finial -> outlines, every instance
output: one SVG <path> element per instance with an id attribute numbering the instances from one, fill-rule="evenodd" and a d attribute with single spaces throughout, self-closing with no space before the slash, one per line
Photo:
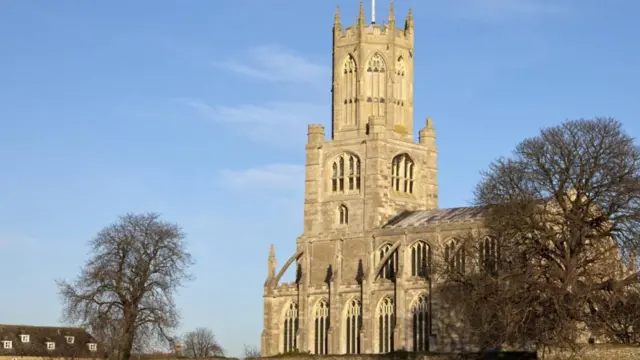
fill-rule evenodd
<path id="1" fill-rule="evenodd" d="M 336 9 L 334 17 L 334 25 L 339 25 L 340 23 L 340 12 L 339 5 L 336 5 Z"/>
<path id="2" fill-rule="evenodd" d="M 270 246 L 269 257 L 275 257 L 275 248 L 274 244 L 271 244 Z"/>
<path id="3" fill-rule="evenodd" d="M 394 7 L 394 3 L 393 0 L 391 0 L 390 3 L 389 17 L 388 19 L 389 23 L 394 23 L 395 21 Z"/>
<path id="4" fill-rule="evenodd" d="M 363 26 L 365 25 L 365 21 L 364 8 L 363 0 L 361 0 L 360 3 L 358 19 L 358 25 Z"/>
<path id="5" fill-rule="evenodd" d="M 372 20 L 372 24 L 375 24 L 376 22 L 375 15 L 375 8 L 376 8 L 375 4 L 375 0 L 371 0 L 372 7 L 371 8 L 372 14 L 371 12 Z"/>

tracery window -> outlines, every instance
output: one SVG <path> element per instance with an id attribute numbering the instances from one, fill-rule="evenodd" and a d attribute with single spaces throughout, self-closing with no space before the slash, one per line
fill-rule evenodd
<path id="1" fill-rule="evenodd" d="M 339 206 L 338 213 L 339 223 L 340 225 L 344 225 L 348 224 L 349 220 L 349 212 L 347 207 L 344 204 Z"/>
<path id="2" fill-rule="evenodd" d="M 397 106 L 394 107 L 395 111 L 395 124 L 404 124 L 404 108 L 403 108 L 406 98 L 407 89 L 405 76 L 406 68 L 404 60 L 401 55 L 396 62 L 395 74 L 396 78 L 395 85 L 394 99 L 393 103 Z"/>
<path id="3" fill-rule="evenodd" d="M 326 300 L 322 299 L 316 306 L 314 312 L 314 353 L 317 354 L 324 355 L 328 353 L 328 341 L 329 317 L 329 305 Z"/>
<path id="4" fill-rule="evenodd" d="M 360 160 L 356 155 L 346 152 L 335 158 L 332 164 L 331 183 L 331 189 L 333 193 L 340 194 L 358 193 L 361 187 L 360 164 Z"/>
<path id="5" fill-rule="evenodd" d="M 423 294 L 418 297 L 411 308 L 412 318 L 413 347 L 413 351 L 429 351 L 429 322 L 428 301 L 426 295 Z"/>
<path id="6" fill-rule="evenodd" d="M 357 79 L 357 69 L 355 60 L 350 54 L 345 60 L 343 67 L 342 89 L 344 97 L 344 124 L 355 124 L 357 103 L 357 93 L 356 89 Z"/>
<path id="7" fill-rule="evenodd" d="M 352 299 L 349 303 L 347 309 L 345 321 L 346 343 L 346 354 L 359 354 L 361 350 L 360 339 L 360 331 L 362 323 L 361 303 L 357 299 Z"/>
<path id="8" fill-rule="evenodd" d="M 386 65 L 384 59 L 379 53 L 375 53 L 368 61 L 366 70 L 368 75 L 365 79 L 365 91 L 370 112 L 371 115 L 384 115 L 384 106 L 387 89 L 386 88 L 387 82 Z"/>
<path id="9" fill-rule="evenodd" d="M 414 190 L 414 163 L 408 154 L 404 153 L 396 156 L 393 158 L 392 163 L 391 186 L 394 191 L 404 193 L 412 194 Z"/>
<path id="10" fill-rule="evenodd" d="M 453 239 L 445 245 L 445 261 L 449 269 L 458 273 L 463 274 L 465 273 L 466 263 L 466 253 L 461 246 L 461 242 L 457 239 Z"/>
<path id="11" fill-rule="evenodd" d="M 411 254 L 411 276 L 427 277 L 430 268 L 431 262 L 431 250 L 429 245 L 422 241 L 418 241 L 411 246 L 410 254 Z"/>
<path id="12" fill-rule="evenodd" d="M 380 277 L 386 279 L 393 280 L 396 275 L 398 267 L 398 251 L 396 250 L 392 256 L 390 256 L 386 263 L 382 267 L 380 274 Z M 382 261 L 382 260 L 391 249 L 391 245 L 386 244 L 380 248 L 378 252 L 378 261 Z"/>
<path id="13" fill-rule="evenodd" d="M 285 311 L 283 327 L 283 352 L 285 353 L 297 350 L 297 341 L 296 336 L 298 328 L 298 307 L 296 303 L 290 302 Z"/>
<path id="14" fill-rule="evenodd" d="M 385 353 L 394 351 L 394 339 L 393 332 L 395 325 L 395 314 L 393 301 L 390 297 L 386 297 L 379 303 L 376 314 L 378 325 L 378 349 L 379 353 Z"/>
<path id="15" fill-rule="evenodd" d="M 498 273 L 499 259 L 499 249 L 497 239 L 493 237 L 486 237 L 481 240 L 479 247 L 480 259 L 480 265 L 482 270 L 486 273 L 490 275 L 494 275 Z"/>

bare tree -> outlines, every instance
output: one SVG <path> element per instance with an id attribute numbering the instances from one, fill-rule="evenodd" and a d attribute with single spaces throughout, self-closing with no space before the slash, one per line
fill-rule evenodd
<path id="1" fill-rule="evenodd" d="M 485 224 L 491 236 L 499 241 L 496 249 L 491 256 L 500 264 L 496 272 L 488 273 L 485 268 L 487 252 L 479 248 L 478 242 L 468 241 L 464 250 L 479 255 L 476 268 L 481 270 L 460 275 L 448 272 L 454 291 L 463 291 L 465 301 L 460 305 L 470 321 L 476 323 L 477 333 L 489 336 L 481 341 L 494 346 L 501 344 L 521 345 L 534 343 L 538 346 L 574 344 L 581 334 L 580 325 L 617 331 L 621 324 L 612 324 L 611 315 L 619 311 L 639 311 L 634 316 L 640 316 L 640 309 L 625 299 L 638 282 L 638 273 L 634 271 L 637 260 L 629 254 L 639 253 L 640 244 L 640 151 L 633 138 L 624 133 L 619 122 L 611 118 L 567 121 L 558 126 L 543 129 L 539 135 L 525 140 L 518 145 L 512 157 L 498 159 L 490 165 L 476 191 L 476 203 L 486 210 Z M 615 306 L 611 294 L 621 301 Z"/>
<path id="2" fill-rule="evenodd" d="M 246 345 L 245 343 L 244 347 L 243 358 L 246 359 L 251 359 L 260 358 L 261 354 L 259 349 L 255 346 L 251 345 Z"/>
<path id="3" fill-rule="evenodd" d="M 217 341 L 214 334 L 210 329 L 204 328 L 198 328 L 195 330 L 187 333 L 183 336 L 184 348 L 184 354 L 189 357 L 200 358 L 214 356 L 224 356 L 224 350 L 220 344 Z"/>
<path id="4" fill-rule="evenodd" d="M 129 360 L 133 351 L 142 351 L 156 342 L 173 343 L 170 332 L 178 326 L 179 316 L 174 300 L 174 294 L 190 276 L 187 272 L 189 266 L 193 264 L 192 257 L 186 249 L 185 236 L 179 226 L 162 221 L 157 213 L 130 214 L 120 217 L 118 221 L 100 231 L 90 243 L 92 255 L 74 282 L 57 281 L 63 305 L 63 318 L 68 322 L 84 325 L 110 348 L 112 356 L 117 359 Z"/>

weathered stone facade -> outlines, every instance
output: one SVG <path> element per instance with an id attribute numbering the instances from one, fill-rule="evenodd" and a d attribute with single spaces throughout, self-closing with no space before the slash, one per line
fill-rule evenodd
<path id="1" fill-rule="evenodd" d="M 425 258 L 444 251 L 444 245 L 479 227 L 478 210 L 473 208 L 438 209 L 437 152 L 433 122 L 428 118 L 416 144 L 413 140 L 413 123 L 414 25 L 411 11 L 407 16 L 402 29 L 397 29 L 392 4 L 386 25 L 366 24 L 362 4 L 355 26 L 342 28 L 338 10 L 334 21 L 333 72 L 333 114 L 331 139 L 326 141 L 324 126 L 309 125 L 306 153 L 306 175 L 304 211 L 304 231 L 297 241 L 297 250 L 276 275 L 274 248 L 269 256 L 269 272 L 264 291 L 264 328 L 262 336 L 262 355 L 267 356 L 297 350 L 320 354 L 375 353 L 399 349 L 434 350 L 436 324 L 429 315 L 438 311 L 429 297 L 429 285 L 419 265 Z M 282 275 L 294 262 L 299 270 L 299 282 L 290 284 L 278 284 Z"/>

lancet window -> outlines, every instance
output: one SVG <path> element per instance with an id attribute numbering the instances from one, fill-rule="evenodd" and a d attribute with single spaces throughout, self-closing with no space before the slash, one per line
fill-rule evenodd
<path id="1" fill-rule="evenodd" d="M 446 263 L 450 270 L 457 272 L 461 274 L 464 274 L 466 266 L 466 253 L 462 247 L 461 243 L 458 239 L 454 239 L 445 244 L 445 259 Z"/>
<path id="2" fill-rule="evenodd" d="M 397 249 L 392 256 L 390 256 L 386 263 L 383 266 L 380 273 L 380 277 L 391 280 L 395 278 L 398 267 L 398 254 Z M 378 261 L 382 261 L 382 260 L 390 250 L 391 248 L 390 244 L 386 244 L 380 248 L 378 252 Z"/>
<path id="3" fill-rule="evenodd" d="M 431 263 L 431 249 L 429 245 L 422 241 L 418 241 L 412 245 L 410 249 L 411 263 L 411 276 L 428 277 Z"/>
<path id="4" fill-rule="evenodd" d="M 360 331 L 362 323 L 362 310 L 360 301 L 353 299 L 348 302 L 348 304 L 345 321 L 346 345 L 346 354 L 359 354 L 361 350 L 360 337 Z"/>
<path id="5" fill-rule="evenodd" d="M 488 274 L 493 275 L 497 274 L 499 263 L 499 249 L 497 239 L 493 237 L 486 237 L 479 243 L 480 263 L 481 269 L 485 271 Z"/>
<path id="6" fill-rule="evenodd" d="M 395 72 L 395 91 L 394 96 L 395 122 L 397 124 L 404 124 L 404 105 L 406 100 L 407 90 L 405 72 L 406 74 L 406 68 L 404 60 L 402 56 L 397 59 L 396 63 Z"/>
<path id="7" fill-rule="evenodd" d="M 386 353 L 394 351 L 394 338 L 393 333 L 395 326 L 395 312 L 393 300 L 389 297 L 385 297 L 379 304 L 376 313 L 378 332 L 377 336 L 378 340 L 378 344 L 377 348 L 379 353 Z"/>
<path id="8" fill-rule="evenodd" d="M 430 325 L 428 302 L 426 295 L 423 294 L 418 297 L 411 308 L 412 318 L 412 331 L 413 337 L 412 339 L 413 351 L 429 351 L 429 331 Z"/>
<path id="9" fill-rule="evenodd" d="M 297 342 L 296 338 L 298 327 L 298 308 L 297 304 L 292 302 L 286 307 L 285 312 L 283 327 L 283 352 L 285 353 L 295 351 L 297 348 Z"/>
<path id="10" fill-rule="evenodd" d="M 379 53 L 375 53 L 368 61 L 366 70 L 368 75 L 365 80 L 365 85 L 367 100 L 369 104 L 371 115 L 384 115 L 384 106 L 387 89 L 386 90 L 387 81 L 386 66 L 385 61 Z"/>
<path id="11" fill-rule="evenodd" d="M 345 60 L 343 65 L 342 90 L 344 97 L 344 109 L 343 107 L 344 124 L 350 125 L 355 124 L 356 120 L 357 96 L 356 86 L 357 82 L 357 70 L 356 63 L 353 57 L 350 55 Z"/>
<path id="12" fill-rule="evenodd" d="M 314 353 L 317 354 L 324 355 L 328 353 L 328 342 L 329 316 L 329 303 L 324 299 L 317 303 L 314 312 Z"/>

